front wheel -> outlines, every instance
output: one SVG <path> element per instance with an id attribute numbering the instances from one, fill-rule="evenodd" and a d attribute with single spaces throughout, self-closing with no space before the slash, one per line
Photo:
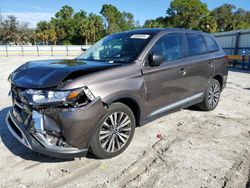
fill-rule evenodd
<path id="1" fill-rule="evenodd" d="M 135 128 L 135 118 L 133 113 L 129 107 L 121 103 L 115 103 L 110 106 L 108 110 L 108 114 L 101 120 L 95 133 L 90 143 L 90 147 L 91 151 L 96 157 L 101 158 L 110 158 L 118 155 L 126 149 L 130 143 L 134 134 Z"/>
<path id="2" fill-rule="evenodd" d="M 202 103 L 198 104 L 198 107 L 203 110 L 208 111 L 214 110 L 218 104 L 220 98 L 221 88 L 220 84 L 217 80 L 213 79 L 212 79 L 208 85 L 208 86 L 205 92 L 204 99 Z"/>

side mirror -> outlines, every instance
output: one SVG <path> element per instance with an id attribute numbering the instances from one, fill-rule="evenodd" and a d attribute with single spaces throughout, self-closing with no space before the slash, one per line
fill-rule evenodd
<path id="1" fill-rule="evenodd" d="M 148 57 L 148 62 L 150 66 L 160 66 L 160 64 L 162 64 L 164 60 L 164 57 L 162 55 L 154 53 L 150 53 Z"/>

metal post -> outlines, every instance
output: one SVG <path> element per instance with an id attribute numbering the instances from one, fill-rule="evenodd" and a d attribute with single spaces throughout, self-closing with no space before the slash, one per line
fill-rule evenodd
<path id="1" fill-rule="evenodd" d="M 51 44 L 51 54 L 53 57 L 53 46 Z"/>
<path id="2" fill-rule="evenodd" d="M 235 37 L 235 42 L 234 51 L 234 55 L 237 55 L 238 51 L 239 43 L 240 35 L 240 31 L 237 31 Z M 235 68 L 237 61 L 234 60 L 233 64 L 233 68 L 234 66 Z"/>
<path id="3" fill-rule="evenodd" d="M 21 45 L 22 56 L 24 56 L 24 54 L 23 45 Z"/>
<path id="4" fill-rule="evenodd" d="M 6 57 L 8 57 L 8 48 L 6 44 Z"/>
<path id="5" fill-rule="evenodd" d="M 250 50 L 249 48 L 248 61 L 248 70 L 250 70 Z"/>
<path id="6" fill-rule="evenodd" d="M 37 46 L 37 54 L 39 57 L 39 49 L 37 44 L 36 48 Z"/>
<path id="7" fill-rule="evenodd" d="M 241 66 L 242 64 L 242 69 L 246 68 L 245 67 L 245 54 L 246 52 L 244 48 L 242 50 L 242 62 Z"/>
<path id="8" fill-rule="evenodd" d="M 69 55 L 68 48 L 68 44 L 66 47 L 67 55 L 68 57 Z"/>

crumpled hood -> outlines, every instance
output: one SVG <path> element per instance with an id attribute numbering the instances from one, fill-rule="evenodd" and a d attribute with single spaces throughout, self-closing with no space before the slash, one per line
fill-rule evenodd
<path id="1" fill-rule="evenodd" d="M 118 63 L 113 63 L 94 61 L 88 61 L 73 59 L 71 60 L 46 60 L 32 61 L 28 62 L 21 66 L 12 73 L 9 78 L 11 82 L 20 87 L 27 88 L 48 88 L 57 86 L 68 76 L 76 72 L 81 76 L 97 71 L 109 69 L 116 66 L 122 65 Z"/>

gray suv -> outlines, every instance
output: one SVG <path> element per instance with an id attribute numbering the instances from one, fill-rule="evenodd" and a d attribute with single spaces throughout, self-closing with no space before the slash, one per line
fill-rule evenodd
<path id="1" fill-rule="evenodd" d="M 6 119 L 9 128 L 13 135 L 23 144 L 36 152 L 55 157 L 65 158 L 82 157 L 89 151 L 99 158 L 111 158 L 123 152 L 130 143 L 136 127 L 141 126 L 161 116 L 174 111 L 194 105 L 205 111 L 213 110 L 219 102 L 220 94 L 226 83 L 228 71 L 227 66 L 227 57 L 213 37 L 205 33 L 181 29 L 139 29 L 110 35 L 102 39 L 77 58 L 70 60 L 44 60 L 27 62 L 14 71 L 9 77 L 13 102 L 13 107 L 9 112 Z"/>

